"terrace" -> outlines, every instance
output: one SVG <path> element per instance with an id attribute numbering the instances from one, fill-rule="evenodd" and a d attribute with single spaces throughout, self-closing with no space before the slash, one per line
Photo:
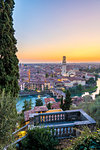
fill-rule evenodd
<path id="1" fill-rule="evenodd" d="M 71 110 L 60 112 L 49 113 L 35 114 L 31 114 L 30 117 L 30 123 L 29 128 L 32 128 L 38 126 L 40 127 L 41 126 L 45 128 L 49 127 L 50 129 L 54 129 L 54 133 L 53 133 L 56 137 L 60 138 L 73 136 L 77 136 L 78 132 L 75 128 L 81 129 L 79 128 L 81 128 L 85 125 L 86 125 L 91 128 L 94 128 L 95 123 L 96 124 L 95 120 L 91 118 L 88 114 L 86 114 L 83 110 L 79 109 L 80 110 Z"/>
<path id="2" fill-rule="evenodd" d="M 88 114 L 83 111 L 84 110 L 78 109 L 80 110 L 71 110 L 58 112 L 44 113 L 34 113 L 30 114 L 29 119 L 30 119 L 30 123 L 21 128 L 13 133 L 13 135 L 17 138 L 18 133 L 21 131 L 26 131 L 26 133 L 28 129 L 31 129 L 37 127 L 50 128 L 51 132 L 55 137 L 60 139 L 62 138 L 66 138 L 75 137 L 79 135 L 79 130 L 76 129 L 82 129 L 83 126 L 87 126 L 91 129 L 94 129 L 95 124 L 96 124 L 95 120 L 91 118 Z M 27 137 L 27 133 L 24 137 L 20 138 L 13 143 L 11 144 L 15 144 L 19 142 L 23 139 Z M 6 148 L 10 146 L 8 144 L 8 146 Z"/>

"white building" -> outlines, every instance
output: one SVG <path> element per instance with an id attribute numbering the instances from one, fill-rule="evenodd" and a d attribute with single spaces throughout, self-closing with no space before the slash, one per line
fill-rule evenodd
<path id="1" fill-rule="evenodd" d="M 63 81 L 65 86 L 69 87 L 73 87 L 75 84 L 85 86 L 86 82 L 84 79 L 76 77 L 68 77 L 67 80 Z"/>

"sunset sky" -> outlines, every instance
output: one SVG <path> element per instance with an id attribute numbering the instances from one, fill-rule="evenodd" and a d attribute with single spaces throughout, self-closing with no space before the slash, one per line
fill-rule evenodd
<path id="1" fill-rule="evenodd" d="M 18 51 L 17 55 L 21 63 L 22 62 L 26 62 L 30 63 L 39 62 L 61 62 L 62 56 L 66 55 L 68 63 L 69 62 L 100 62 L 100 0 L 15 0 L 15 6 L 13 18 L 14 18 L 14 27 L 16 31 L 15 35 L 18 43 L 17 45 L 18 49 Z"/>

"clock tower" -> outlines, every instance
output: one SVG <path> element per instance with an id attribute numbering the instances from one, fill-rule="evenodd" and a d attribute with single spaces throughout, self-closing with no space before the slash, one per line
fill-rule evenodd
<path id="1" fill-rule="evenodd" d="M 63 56 L 62 65 L 62 74 L 61 72 L 62 76 L 66 76 L 66 56 Z"/>

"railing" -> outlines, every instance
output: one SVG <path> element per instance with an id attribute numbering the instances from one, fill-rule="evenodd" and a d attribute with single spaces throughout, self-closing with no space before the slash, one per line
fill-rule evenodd
<path id="1" fill-rule="evenodd" d="M 58 122 L 65 121 L 65 114 L 48 114 L 44 115 L 39 115 L 39 119 L 38 117 L 39 120 L 39 123 L 45 123 Z"/>
<path id="2" fill-rule="evenodd" d="M 59 112 L 51 113 L 47 113 L 39 114 L 35 116 L 32 118 L 31 117 L 31 122 L 34 122 L 34 125 L 40 125 L 44 123 L 46 124 L 49 123 L 54 123 L 63 122 L 67 121 L 65 122 L 73 121 L 71 122 L 76 121 L 81 121 L 80 114 L 80 112 L 72 112 L 68 111 L 70 112 L 66 111 L 68 112 L 64 111 L 66 112 Z"/>
<path id="3" fill-rule="evenodd" d="M 27 131 L 30 127 L 30 129 L 38 127 L 40 128 L 44 127 L 42 128 L 48 128 L 48 126 L 52 134 L 53 135 L 58 138 L 70 137 L 75 136 L 77 135 L 77 131 L 76 128 L 80 129 L 82 126 L 87 125 L 91 128 L 92 127 L 93 129 L 96 123 L 94 119 L 93 119 L 87 114 L 82 110 L 81 109 L 79 110 L 72 110 L 60 112 L 50 113 L 35 114 L 31 115 L 30 121 L 31 122 L 18 130 L 14 132 L 13 133 L 14 137 L 15 135 L 16 141 L 13 143 L 11 144 L 15 144 L 17 143 L 27 136 L 26 134 L 23 138 L 18 139 L 18 133 L 21 131 Z M 7 145 L 6 149 L 8 147 Z"/>
<path id="4" fill-rule="evenodd" d="M 75 138 L 76 134 L 76 131 L 75 126 L 71 125 L 72 126 L 60 125 L 61 126 L 57 125 L 51 127 L 47 126 L 38 126 L 30 125 L 29 128 L 32 129 L 37 127 L 40 128 L 46 128 L 47 129 L 48 128 L 50 130 L 51 134 L 57 138 L 62 138 L 69 137 L 73 137 L 74 136 Z"/>
<path id="5" fill-rule="evenodd" d="M 69 137 L 76 136 L 76 131 L 73 126 L 68 127 L 64 126 L 57 126 L 53 128 L 51 128 L 51 131 L 52 135 L 53 135 L 58 138 Z"/>

